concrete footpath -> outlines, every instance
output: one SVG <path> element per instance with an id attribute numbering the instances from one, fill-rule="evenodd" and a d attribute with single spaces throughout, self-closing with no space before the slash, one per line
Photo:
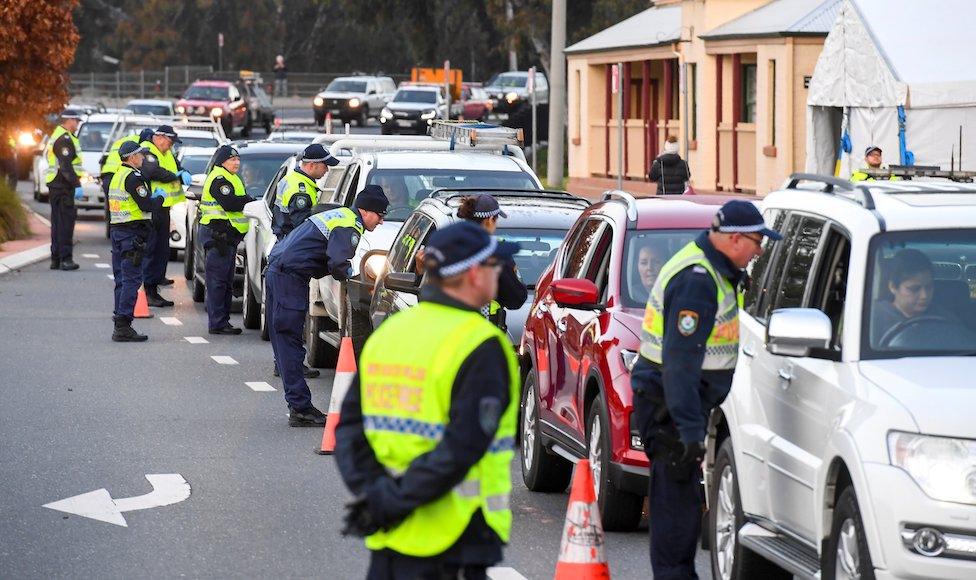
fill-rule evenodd
<path id="1" fill-rule="evenodd" d="M 31 236 L 25 239 L 11 241 L 4 243 L 0 252 L 0 276 L 46 259 L 50 258 L 50 221 L 25 207 L 28 212 Z"/>

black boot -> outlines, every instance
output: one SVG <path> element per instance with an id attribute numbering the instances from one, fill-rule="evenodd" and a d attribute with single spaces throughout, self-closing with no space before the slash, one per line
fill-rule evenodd
<path id="1" fill-rule="evenodd" d="M 52 258 L 51 260 L 50 269 L 53 270 L 59 270 L 61 267 L 61 260 L 58 258 Z"/>
<path id="2" fill-rule="evenodd" d="M 325 425 L 327 416 L 315 407 L 310 407 L 301 411 L 289 408 L 289 426 L 294 427 L 321 427 Z"/>
<path id="3" fill-rule="evenodd" d="M 159 286 L 169 286 L 174 284 L 175 283 L 174 279 L 166 278 L 164 278 L 162 282 L 159 283 Z"/>
<path id="4" fill-rule="evenodd" d="M 61 271 L 70 271 L 79 269 L 79 265 L 73 261 L 71 257 L 61 259 L 60 266 Z"/>
<path id="5" fill-rule="evenodd" d="M 118 318 L 115 321 L 115 329 L 112 336 L 112 340 L 116 342 L 142 342 L 148 340 L 148 336 L 138 334 L 131 326 L 131 321 L 126 319 Z"/>
<path id="6" fill-rule="evenodd" d="M 174 302 L 164 298 L 159 294 L 158 287 L 154 286 L 146 286 L 145 288 L 148 305 L 152 307 L 170 307 L 174 306 Z"/>

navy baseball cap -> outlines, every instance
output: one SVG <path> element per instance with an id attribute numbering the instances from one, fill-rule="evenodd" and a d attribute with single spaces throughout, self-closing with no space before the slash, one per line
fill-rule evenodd
<path id="1" fill-rule="evenodd" d="M 317 144 L 312 144 L 305 148 L 302 157 L 302 162 L 320 162 L 325 163 L 330 166 L 335 166 L 339 164 L 339 160 L 332 156 L 324 146 L 316 143 Z"/>
<path id="2" fill-rule="evenodd" d="M 226 144 L 218 148 L 214 155 L 214 166 L 221 165 L 229 159 L 235 157 L 239 157 L 239 152 L 232 145 Z"/>
<path id="3" fill-rule="evenodd" d="M 173 127 L 169 125 L 160 125 L 154 132 L 155 135 L 160 135 L 168 137 L 176 143 L 182 143 Z"/>
<path id="4" fill-rule="evenodd" d="M 507 218 L 507 214 L 501 209 L 496 199 L 490 195 L 486 194 L 477 194 L 475 198 L 473 217 L 483 219 L 499 216 L 503 218 Z"/>
<path id="5" fill-rule="evenodd" d="M 741 200 L 732 200 L 725 203 L 718 211 L 713 219 L 711 230 L 716 232 L 727 233 L 759 233 L 773 240 L 782 240 L 781 234 L 767 227 L 759 210 L 752 202 Z"/>
<path id="6" fill-rule="evenodd" d="M 431 235 L 425 248 L 425 259 L 427 270 L 441 278 L 446 278 L 460 274 L 471 268 L 483 263 L 491 257 L 495 257 L 505 261 L 510 261 L 512 257 L 521 248 L 518 243 L 501 241 L 490 235 L 483 227 L 467 221 L 462 221 L 435 232 Z"/>
<path id="7" fill-rule="evenodd" d="M 866 157 L 874 151 L 878 151 L 879 153 L 883 153 L 882 149 L 879 147 L 875 145 L 871 145 L 866 148 L 864 156 Z"/>
<path id="8" fill-rule="evenodd" d="M 152 136 L 154 133 L 154 129 L 150 128 L 144 128 L 139 134 L 139 142 L 143 142 L 151 140 Z"/>
<path id="9" fill-rule="evenodd" d="M 140 153 L 144 154 L 148 152 L 147 148 L 142 146 L 137 143 L 130 141 L 125 141 L 119 148 L 119 155 L 121 159 L 126 159 L 133 155 Z"/>
<path id="10" fill-rule="evenodd" d="M 374 184 L 370 184 L 357 194 L 354 207 L 384 215 L 389 205 L 389 201 L 381 186 Z"/>

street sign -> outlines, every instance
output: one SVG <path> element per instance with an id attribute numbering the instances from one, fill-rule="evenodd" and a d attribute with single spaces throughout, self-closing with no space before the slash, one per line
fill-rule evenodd
<path id="1" fill-rule="evenodd" d="M 185 501 L 190 495 L 190 486 L 180 474 L 145 474 L 146 479 L 152 484 L 153 491 L 144 495 L 127 498 L 113 499 L 108 491 L 103 488 L 43 505 L 43 507 L 89 518 L 127 528 L 127 523 L 122 514 L 123 512 L 147 509 L 169 505 Z"/>
<path id="2" fill-rule="evenodd" d="M 619 85 L 619 69 L 617 64 L 611 66 L 611 90 L 612 94 L 617 94 Z"/>
<path id="3" fill-rule="evenodd" d="M 223 47 L 224 45 L 224 36 L 222 33 L 218 33 L 218 47 Z"/>

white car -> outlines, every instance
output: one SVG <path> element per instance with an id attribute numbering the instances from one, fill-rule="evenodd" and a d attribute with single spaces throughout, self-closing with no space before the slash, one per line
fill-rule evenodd
<path id="1" fill-rule="evenodd" d="M 170 234 L 170 260 L 178 260 L 177 251 L 186 249 L 189 229 L 188 225 L 192 222 L 196 212 L 197 202 L 191 199 L 171 205 L 170 212 L 171 229 Z M 217 147 L 204 147 L 182 146 L 176 154 L 182 168 L 186 170 L 192 175 L 201 175 L 205 177 L 207 165 Z M 194 192 L 199 195 L 202 187 L 202 181 L 198 178 L 198 183 L 183 187 L 187 193 Z M 187 280 L 192 279 L 192 269 L 186 276 Z"/>
<path id="2" fill-rule="evenodd" d="M 707 539 L 711 547 L 713 576 L 718 579 L 771 578 L 976 578 L 976 387 L 970 382 L 976 371 L 976 188 L 945 182 L 873 182 L 855 186 L 835 178 L 797 174 L 784 190 L 765 197 L 765 221 L 784 235 L 755 262 L 740 321 L 740 352 L 731 393 L 709 421 L 705 475 L 709 508 Z"/>
<path id="3" fill-rule="evenodd" d="M 132 113 L 159 116 L 171 116 L 175 115 L 174 103 L 170 100 L 158 99 L 132 99 L 126 103 L 124 109 Z"/>
<path id="4" fill-rule="evenodd" d="M 396 85 L 391 77 L 381 76 L 353 76 L 351 77 L 339 77 L 330 82 L 328 86 L 313 98 L 313 112 L 316 125 L 322 126 L 328 113 L 345 124 L 356 120 L 358 126 L 365 126 L 371 116 L 376 118 L 396 91 Z"/>

